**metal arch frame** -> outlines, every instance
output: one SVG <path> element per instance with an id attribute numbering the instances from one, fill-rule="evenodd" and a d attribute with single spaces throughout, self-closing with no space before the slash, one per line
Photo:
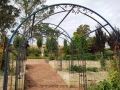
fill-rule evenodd
<path id="1" fill-rule="evenodd" d="M 109 24 L 103 25 L 97 20 L 91 16 L 85 13 L 81 12 L 79 12 L 87 16 L 97 22 L 101 27 L 102 29 L 102 27 L 106 30 L 109 35 L 111 35 L 108 31 L 104 26 L 108 25 Z M 59 13 L 70 11 L 71 10 L 66 10 L 61 7 L 64 11 L 61 11 L 51 14 L 48 16 L 37 22 L 34 26 L 38 24 L 39 24 L 39 22 L 44 20 L 48 17 Z M 31 27 L 25 32 L 26 34 L 29 30 L 29 29 L 33 29 L 33 27 Z M 42 24 L 42 23 L 41 22 L 41 24 Z M 32 24 L 32 26 L 33 26 L 33 25 Z M 91 30 L 91 32 L 92 32 L 92 31 Z"/>
<path id="2" fill-rule="evenodd" d="M 8 77 L 6 76 L 7 72 L 7 64 L 8 56 L 7 58 L 8 54 L 8 48 L 10 44 L 12 39 L 18 30 L 21 26 L 21 25 L 25 23 L 25 21 L 29 19 L 30 17 L 34 15 L 38 12 L 48 8 L 51 7 L 62 5 L 70 5 L 74 7 L 77 6 L 78 7 L 82 7 L 82 8 L 90 11 L 98 16 L 102 19 L 110 26 L 117 36 L 118 36 L 118 33 L 116 31 L 108 21 L 100 15 L 94 11 L 86 7 L 80 5 L 67 3 L 63 3 L 59 4 L 56 4 L 45 7 L 36 11 L 31 14 L 26 18 L 24 20 L 16 29 L 13 33 L 7 44 L 6 51 L 5 57 L 6 55 L 5 60 L 5 66 L 4 70 L 5 69 L 4 76 L 4 80 L 3 84 L 4 82 L 3 86 L 3 90 L 6 90 L 7 88 L 6 80 L 7 82 L 6 78 Z M 58 24 L 58 26 L 59 26 L 59 25 Z"/>
<path id="3" fill-rule="evenodd" d="M 88 10 L 95 14 L 105 21 L 112 29 L 117 35 L 118 36 L 117 32 L 116 31 L 108 21 L 99 14 L 96 12 L 86 7 L 80 5 L 68 3 L 62 3 L 60 4 L 56 4 L 45 7 L 41 9 L 39 9 L 31 14 L 25 19 L 24 20 L 16 29 L 12 35 L 9 41 L 8 42 L 7 46 L 9 46 L 13 37 L 21 26 L 22 24 L 32 16 L 38 12 L 48 8 L 51 7 L 62 5 L 68 5 L 82 7 L 84 9 Z"/>

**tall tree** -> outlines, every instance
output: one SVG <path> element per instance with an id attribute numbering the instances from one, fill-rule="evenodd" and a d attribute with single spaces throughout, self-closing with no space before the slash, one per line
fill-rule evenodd
<path id="1" fill-rule="evenodd" d="M 23 1 L 19 0 L 14 0 L 18 5 L 21 10 L 22 16 L 21 18 L 23 19 L 27 17 L 33 12 L 39 8 L 40 8 L 47 6 L 43 4 L 47 1 L 45 0 L 21 0 Z M 35 15 L 34 23 L 35 23 L 41 20 L 46 17 L 50 14 L 54 12 L 53 8 L 52 8 L 48 10 L 46 9 L 47 10 L 43 10 Z M 30 20 L 34 18 L 34 15 L 31 19 L 27 20 L 23 26 L 24 32 L 23 31 L 23 35 L 25 31 L 29 29 L 31 25 L 32 27 L 33 23 L 33 20 Z"/>
<path id="2" fill-rule="evenodd" d="M 88 46 L 89 48 L 88 43 L 86 37 L 87 36 L 81 36 L 77 34 L 75 34 L 72 39 L 73 39 L 73 47 L 75 51 L 79 51 L 79 50 L 83 52 L 84 53 L 86 53 L 88 50 Z"/>
<path id="3" fill-rule="evenodd" d="M 77 29 L 75 33 L 74 31 L 74 36 L 77 32 L 77 34 L 82 35 L 87 35 L 88 37 L 87 33 L 90 32 L 90 28 L 89 25 L 83 24 L 85 25 L 80 25 Z"/>
<path id="4" fill-rule="evenodd" d="M 67 41 L 68 40 L 64 39 L 64 47 L 65 47 L 69 46 L 67 45 Z"/>
<path id="5" fill-rule="evenodd" d="M 51 38 L 47 38 L 46 43 L 46 47 L 49 52 L 51 51 L 54 52 L 59 49 L 58 48 L 58 47 L 56 39 L 53 37 L 49 37 Z"/>
<path id="6" fill-rule="evenodd" d="M 75 52 L 80 50 L 84 53 L 87 52 L 88 48 L 88 46 L 87 39 L 89 35 L 87 34 L 91 31 L 89 25 L 83 24 L 85 25 L 81 25 L 77 28 L 76 33 L 75 31 L 72 39 L 73 39 L 72 46 L 73 44 L 73 50 L 74 48 Z"/>
<path id="7" fill-rule="evenodd" d="M 50 49 L 50 38 L 47 38 L 46 41 L 46 48 L 48 51 L 49 53 Z"/>
<path id="8" fill-rule="evenodd" d="M 42 37 L 38 37 L 37 40 L 37 44 L 38 48 L 42 47 Z"/>
<path id="9" fill-rule="evenodd" d="M 7 0 L 0 0 L 0 34 L 2 35 L 7 33 L 7 32 L 10 28 L 15 26 L 16 24 L 16 20 L 15 22 L 16 17 L 20 16 L 19 15 L 19 9 L 15 8 L 13 5 L 9 5 L 7 4 L 11 1 Z"/>
<path id="10" fill-rule="evenodd" d="M 1 45 L 0 49 L 2 46 L 2 53 L 1 57 L 4 58 L 4 55 L 7 42 L 7 38 L 6 33 L 7 35 L 8 30 L 10 30 L 10 28 L 14 27 L 16 24 L 16 20 L 15 22 L 17 16 L 18 18 L 19 15 L 19 9 L 16 8 L 12 5 L 7 4 L 11 1 L 7 0 L 0 0 L 0 34 L 1 38 L 0 36 L 1 40 Z"/>
<path id="11" fill-rule="evenodd" d="M 120 48 L 120 37 L 119 39 L 120 35 L 120 29 L 115 27 L 114 29 L 116 30 L 116 33 L 113 31 L 110 33 L 112 34 L 107 37 L 108 46 L 109 45 L 111 50 L 114 51 L 116 46 L 119 48 Z M 117 35 L 115 34 L 117 33 Z"/>
<path id="12" fill-rule="evenodd" d="M 102 30 L 101 28 L 95 31 L 95 43 L 97 47 L 97 51 L 101 52 L 105 52 L 104 51 L 106 40 L 106 35 Z M 101 27 L 99 26 L 95 27 L 97 28 Z"/>
<path id="13" fill-rule="evenodd" d="M 70 52 L 70 47 L 67 43 L 67 41 L 68 40 L 64 39 L 64 44 L 63 42 L 64 46 L 63 49 L 64 53 L 69 54 Z"/>

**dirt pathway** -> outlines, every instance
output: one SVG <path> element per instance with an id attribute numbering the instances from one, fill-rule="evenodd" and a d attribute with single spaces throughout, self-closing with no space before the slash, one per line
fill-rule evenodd
<path id="1" fill-rule="evenodd" d="M 46 63 L 45 62 L 45 61 L 41 59 L 42 60 L 27 60 L 26 64 L 26 68 L 25 81 L 25 90 L 78 90 L 80 89 L 72 88 L 68 88 L 64 81 L 62 79 L 56 72 L 54 69 L 52 69 L 50 65 Z"/>

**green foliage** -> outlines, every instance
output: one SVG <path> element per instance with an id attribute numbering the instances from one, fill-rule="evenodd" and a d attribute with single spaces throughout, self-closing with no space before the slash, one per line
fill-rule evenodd
<path id="1" fill-rule="evenodd" d="M 109 69 L 109 72 L 110 78 L 109 78 L 113 89 L 116 90 L 120 90 L 120 72 L 118 62 L 117 58 L 116 60 L 111 60 L 111 65 Z"/>
<path id="2" fill-rule="evenodd" d="M 73 40 L 72 43 L 73 49 L 76 51 L 74 52 L 82 51 L 80 52 L 84 53 L 88 52 L 89 46 L 87 40 L 85 36 L 81 36 L 77 34 L 75 34 L 72 39 Z"/>
<path id="3" fill-rule="evenodd" d="M 36 56 L 39 56 L 40 52 L 40 50 L 36 48 L 37 49 L 33 48 L 29 48 L 27 52 L 27 56 L 30 56 L 28 55 L 32 54 Z"/>
<path id="4" fill-rule="evenodd" d="M 105 59 L 112 57 L 110 58 L 112 58 L 114 54 L 114 52 L 110 50 L 106 49 L 104 49 L 104 55 L 105 53 L 104 58 Z"/>
<path id="5" fill-rule="evenodd" d="M 90 30 L 90 29 L 89 25 L 83 24 L 85 25 L 80 25 L 77 29 L 75 33 L 74 31 L 74 35 L 77 34 L 82 35 L 86 35 Z"/>
<path id="6" fill-rule="evenodd" d="M 48 56 L 48 50 L 45 49 L 44 52 L 44 54 L 47 58 Z"/>
<path id="7" fill-rule="evenodd" d="M 19 16 L 19 12 L 20 13 L 18 8 L 17 8 L 12 5 L 7 4 L 9 3 L 9 0 L 0 0 L 0 30 L 1 34 L 5 34 L 7 31 L 5 30 L 9 30 L 12 26 L 12 29 L 16 24 L 16 20 L 15 19 Z"/>
<path id="8" fill-rule="evenodd" d="M 64 39 L 64 47 L 61 49 L 63 50 L 65 54 L 69 54 L 70 52 L 70 46 L 67 45 L 67 41 L 68 40 Z"/>
<path id="9" fill-rule="evenodd" d="M 86 89 L 89 90 L 120 90 L 118 89 L 112 89 L 112 87 L 110 83 L 108 81 L 104 80 L 105 81 L 100 81 L 99 83 L 94 85 L 95 86 L 90 86 Z"/>
<path id="10" fill-rule="evenodd" d="M 22 43 L 25 39 L 24 38 L 17 35 L 16 35 L 14 39 L 13 44 L 15 48 L 19 48 L 22 44 Z"/>
<path id="11" fill-rule="evenodd" d="M 98 86 L 99 88 L 99 90 L 111 90 L 111 85 L 108 81 L 104 80 L 105 81 L 101 81 Z"/>
<path id="12" fill-rule="evenodd" d="M 96 60 L 94 61 L 98 60 L 96 58 L 96 56 L 95 56 L 91 53 L 83 53 L 82 55 L 81 53 L 79 57 L 84 59 L 87 60 L 94 60 L 92 61 Z"/>
<path id="13" fill-rule="evenodd" d="M 64 59 L 62 60 L 72 60 L 70 59 L 75 60 L 83 60 L 81 59 L 90 60 L 96 61 L 99 60 L 95 58 L 97 57 L 95 56 L 91 53 L 83 53 L 85 54 L 73 55 L 72 57 L 69 55 L 64 54 L 62 58 Z"/>
<path id="14" fill-rule="evenodd" d="M 72 70 L 80 73 L 81 72 L 85 71 L 85 70 L 82 66 L 79 66 L 75 65 L 70 67 L 70 71 L 72 71 Z M 86 70 L 86 71 L 98 72 L 98 68 L 94 67 L 88 67 Z"/>
<path id="15" fill-rule="evenodd" d="M 119 36 L 117 35 L 120 35 L 120 29 L 116 27 L 114 28 L 115 32 L 113 30 L 107 38 L 107 42 L 110 47 L 111 50 L 114 51 L 116 45 L 120 46 L 118 45 L 120 44 L 118 38 Z M 117 34 L 115 34 L 116 31 Z"/>
<path id="16" fill-rule="evenodd" d="M 75 65 L 70 67 L 70 71 L 73 71 L 71 70 L 81 73 L 79 72 L 83 72 L 83 70 L 84 70 L 82 66 L 79 66 Z"/>
<path id="17" fill-rule="evenodd" d="M 107 80 L 101 81 L 95 85 L 91 87 L 88 88 L 88 90 L 120 90 L 120 72 L 118 64 L 118 60 L 111 60 L 110 67 L 108 69 L 109 75 L 109 79 Z"/>
<path id="18" fill-rule="evenodd" d="M 54 52 L 58 50 L 57 43 L 56 39 L 53 37 L 49 37 L 51 38 L 47 38 L 46 43 L 46 47 L 49 53 L 50 51 Z"/>
<path id="19" fill-rule="evenodd" d="M 37 40 L 37 44 L 38 48 L 42 47 L 42 37 L 38 37 Z"/>
<path id="20" fill-rule="evenodd" d="M 71 57 L 68 55 L 64 54 L 62 58 L 64 60 L 71 60 Z"/>
<path id="21" fill-rule="evenodd" d="M 105 70 L 106 63 L 106 59 L 101 58 L 100 61 L 102 71 L 103 70 Z"/>
<path id="22" fill-rule="evenodd" d="M 85 70 L 89 71 L 98 72 L 98 68 L 94 67 L 89 67 Z"/>
<path id="23" fill-rule="evenodd" d="M 55 56 L 51 56 L 50 55 L 49 60 L 55 60 Z"/>
<path id="24" fill-rule="evenodd" d="M 50 50 L 50 38 L 47 38 L 46 41 L 46 48 L 49 53 Z"/>
<path id="25" fill-rule="evenodd" d="M 39 53 L 37 52 L 34 53 L 35 56 L 39 56 Z"/>
<path id="26" fill-rule="evenodd" d="M 99 29 L 95 31 L 95 44 L 97 47 L 97 51 L 102 52 L 104 51 L 106 40 L 106 34 L 101 30 L 103 29 Z M 99 26 L 95 27 L 97 28 L 101 27 Z"/>
<path id="27" fill-rule="evenodd" d="M 70 54 L 70 46 L 65 46 L 67 47 L 63 47 L 62 50 L 63 50 L 65 54 Z"/>
<path id="28" fill-rule="evenodd" d="M 67 41 L 68 40 L 64 39 L 64 47 L 65 47 L 69 46 L 67 45 Z"/>
<path id="29" fill-rule="evenodd" d="M 40 32 L 47 36 L 52 37 L 50 36 L 58 37 L 60 35 L 60 31 L 59 30 L 55 30 L 48 25 L 50 24 L 39 24 L 35 26 L 35 28 L 36 32 L 34 33 L 38 33 Z M 37 31 L 38 31 L 39 32 L 37 32 Z"/>
<path id="30" fill-rule="evenodd" d="M 19 9 L 20 7 L 21 11 L 21 12 L 23 16 L 22 15 L 21 21 L 24 21 L 22 20 L 29 16 L 32 12 L 36 11 L 37 9 L 45 7 L 47 5 L 44 5 L 46 1 L 47 0 L 23 0 L 21 3 L 21 0 L 15 0 L 16 3 Z M 54 12 L 54 7 L 51 8 L 42 10 L 42 11 L 37 13 L 35 16 L 35 23 L 37 19 L 38 22 L 39 21 L 45 18 L 46 17 L 47 17 Z M 32 24 L 33 20 L 29 19 L 23 24 L 24 32 L 23 33 L 30 28 L 30 24 Z M 37 32 L 38 30 L 35 28 L 38 26 L 34 26 L 35 30 L 34 28 L 33 32 Z M 40 26 L 39 29 L 41 29 Z"/>

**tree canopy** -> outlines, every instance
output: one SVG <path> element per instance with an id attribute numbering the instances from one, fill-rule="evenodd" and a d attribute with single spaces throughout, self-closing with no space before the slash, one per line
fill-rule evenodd
<path id="1" fill-rule="evenodd" d="M 88 32 L 90 32 L 90 28 L 89 25 L 85 24 L 83 25 L 81 24 L 77 29 L 75 33 L 74 31 L 74 36 L 77 32 L 77 34 L 82 35 L 87 35 Z"/>
<path id="2" fill-rule="evenodd" d="M 19 13 L 20 13 L 18 8 L 17 8 L 12 5 L 7 4 L 11 1 L 7 0 L 0 0 L 0 34 L 1 34 L 5 33 L 3 34 L 7 33 L 8 30 L 16 25 L 16 19 L 19 15 Z"/>

